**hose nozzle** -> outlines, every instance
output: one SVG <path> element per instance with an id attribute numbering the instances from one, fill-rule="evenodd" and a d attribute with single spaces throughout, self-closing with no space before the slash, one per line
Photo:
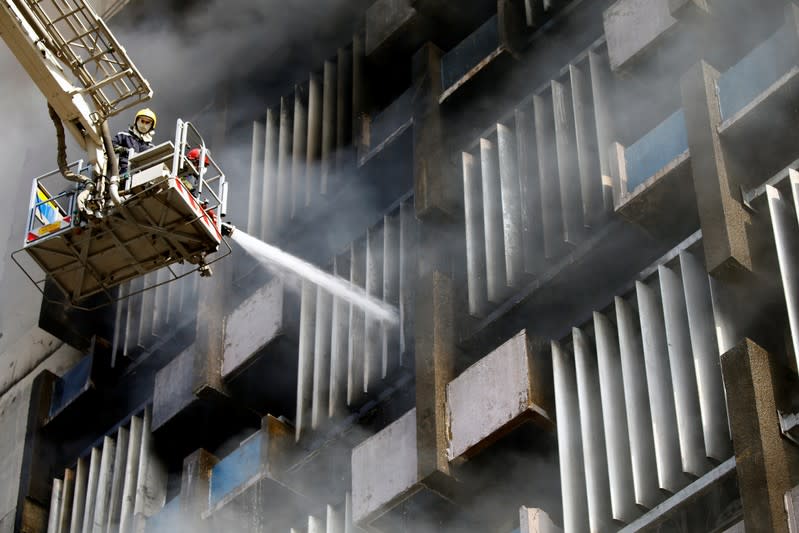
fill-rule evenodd
<path id="1" fill-rule="evenodd" d="M 236 227 L 230 223 L 224 222 L 222 223 L 221 224 L 221 232 L 222 236 L 231 237 L 236 229 Z"/>

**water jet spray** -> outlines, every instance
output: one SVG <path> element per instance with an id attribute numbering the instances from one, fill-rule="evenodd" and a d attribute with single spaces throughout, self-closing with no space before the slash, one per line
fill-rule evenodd
<path id="1" fill-rule="evenodd" d="M 330 274 L 305 261 L 278 248 L 262 241 L 240 230 L 234 231 L 234 227 L 228 224 L 223 224 L 223 230 L 245 250 L 260 262 L 268 267 L 276 269 L 282 272 L 295 275 L 319 286 L 333 295 L 341 298 L 356 306 L 376 319 L 391 325 L 396 325 L 400 322 L 397 309 L 393 306 L 368 294 L 363 288 L 354 285 L 347 280 Z"/>

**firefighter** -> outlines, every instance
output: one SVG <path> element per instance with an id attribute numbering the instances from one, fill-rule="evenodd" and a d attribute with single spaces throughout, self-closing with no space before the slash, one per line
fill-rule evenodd
<path id="1" fill-rule="evenodd" d="M 153 147 L 152 141 L 155 131 L 157 120 L 156 114 L 148 108 L 138 110 L 135 116 L 133 124 L 128 128 L 128 131 L 119 132 L 113 137 L 112 142 L 119 159 L 119 174 L 126 177 L 128 172 L 128 160 L 133 154 L 145 151 Z"/>

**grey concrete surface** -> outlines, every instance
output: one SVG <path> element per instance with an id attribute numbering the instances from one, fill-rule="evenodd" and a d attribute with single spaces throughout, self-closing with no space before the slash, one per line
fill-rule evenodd
<path id="1" fill-rule="evenodd" d="M 225 328 L 224 357 L 222 368 L 222 376 L 226 377 L 247 362 L 249 358 L 271 341 L 279 334 L 284 324 L 284 285 L 281 279 L 276 278 L 269 283 L 263 286 L 255 292 L 227 317 Z"/>
<path id="2" fill-rule="evenodd" d="M 671 14 L 668 0 L 619 0 L 605 11 L 603 19 L 611 66 L 613 70 L 619 69 L 650 45 L 667 30 L 678 22 Z"/>
<path id="3" fill-rule="evenodd" d="M 18 502 L 24 449 L 24 441 L 28 416 L 28 409 L 31 398 L 31 387 L 34 377 L 46 369 L 60 376 L 77 361 L 81 354 L 66 346 L 57 351 L 44 362 L 38 366 L 0 398 L 0 450 L 0 532 L 5 533 L 13 531 Z"/>
<path id="4" fill-rule="evenodd" d="M 414 408 L 380 432 L 353 449 L 352 456 L 352 492 L 354 521 L 360 522 L 389 509 L 390 503 L 410 491 L 418 481 L 416 434 L 416 409 Z"/>
<path id="5" fill-rule="evenodd" d="M 449 458 L 453 459 L 460 456 L 507 426 L 534 411 L 546 417 L 552 417 L 532 401 L 530 380 L 531 366 L 528 354 L 525 331 L 522 331 L 474 364 L 447 385 L 447 402 L 450 433 Z"/>

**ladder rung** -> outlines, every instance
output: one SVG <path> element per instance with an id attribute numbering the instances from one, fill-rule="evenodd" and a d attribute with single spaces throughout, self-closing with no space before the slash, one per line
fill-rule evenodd
<path id="1" fill-rule="evenodd" d="M 85 10 L 85 7 L 79 7 L 72 11 L 65 13 L 58 17 L 47 23 L 46 26 L 51 27 L 57 23 L 70 17 L 80 12 Z"/>

